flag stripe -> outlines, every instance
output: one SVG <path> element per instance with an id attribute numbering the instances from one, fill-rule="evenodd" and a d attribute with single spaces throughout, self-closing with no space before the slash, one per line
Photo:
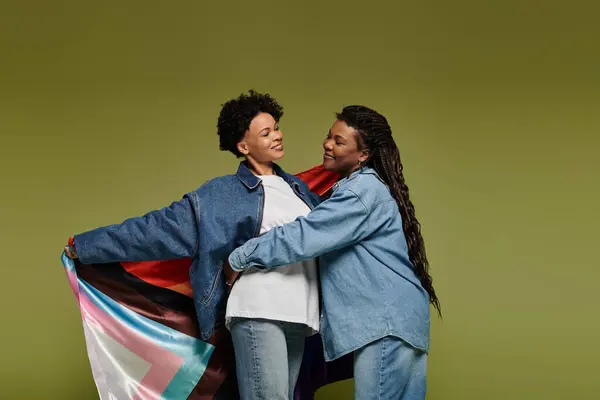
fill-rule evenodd
<path id="1" fill-rule="evenodd" d="M 191 298 L 175 291 L 152 285 L 130 274 L 118 263 L 98 265 L 85 265 L 78 262 L 76 268 L 79 277 L 127 308 L 157 322 L 190 336 L 200 339 L 200 335 L 195 314 L 195 309 Z"/>

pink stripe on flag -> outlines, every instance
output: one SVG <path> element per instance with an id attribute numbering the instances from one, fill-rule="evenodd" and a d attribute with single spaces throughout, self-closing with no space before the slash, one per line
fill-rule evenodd
<path id="1" fill-rule="evenodd" d="M 79 292 L 80 307 L 84 321 L 98 328 L 129 350 L 148 362 L 152 365 L 150 369 L 139 384 L 137 393 L 132 398 L 136 400 L 157 399 L 167 387 L 183 363 L 184 358 L 154 343 L 146 337 L 136 332 L 98 308 L 88 296 Z"/>
<path id="2" fill-rule="evenodd" d="M 77 276 L 73 269 L 71 269 L 65 268 L 65 272 L 66 272 L 69 283 L 74 294 L 78 302 L 79 302 L 79 297 L 78 280 Z"/>

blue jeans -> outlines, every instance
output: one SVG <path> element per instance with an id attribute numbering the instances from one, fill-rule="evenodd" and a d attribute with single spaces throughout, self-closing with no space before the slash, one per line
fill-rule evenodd
<path id="1" fill-rule="evenodd" d="M 239 390 L 241 400 L 292 400 L 303 357 L 307 329 L 307 325 L 272 320 L 237 318 L 232 321 L 231 332 L 234 347 Z"/>
<path id="2" fill-rule="evenodd" d="M 354 358 L 355 400 L 424 400 L 426 392 L 426 379 L 427 357 L 426 353 L 411 346 L 397 337 L 389 336 L 373 342 L 355 351 Z"/>

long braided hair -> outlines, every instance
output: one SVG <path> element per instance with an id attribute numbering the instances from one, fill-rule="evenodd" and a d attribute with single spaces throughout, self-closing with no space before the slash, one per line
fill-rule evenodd
<path id="1" fill-rule="evenodd" d="M 365 164 L 373 168 L 387 185 L 398 205 L 402 217 L 404 233 L 408 247 L 409 258 L 422 285 L 429 295 L 431 302 L 441 317 L 441 306 L 433 287 L 423 238 L 421 234 L 421 226 L 416 217 L 414 207 L 409 197 L 409 190 L 405 182 L 399 150 L 392 136 L 391 128 L 384 116 L 365 106 L 354 105 L 343 108 L 342 112 L 336 114 L 338 120 L 344 121 L 347 125 L 355 129 L 359 134 L 359 151 L 366 147 L 369 151 L 369 157 Z"/>

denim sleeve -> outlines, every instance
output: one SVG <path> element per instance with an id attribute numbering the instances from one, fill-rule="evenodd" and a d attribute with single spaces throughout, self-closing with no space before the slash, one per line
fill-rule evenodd
<path id="1" fill-rule="evenodd" d="M 149 261 L 181 258 L 194 256 L 198 241 L 198 221 L 195 209 L 194 192 L 187 195 L 181 200 L 161 209 L 150 212 L 142 216 L 128 219 L 121 223 L 99 228 L 83 233 L 74 236 L 75 247 L 80 261 L 85 264 L 130 261 Z"/>
<path id="2" fill-rule="evenodd" d="M 274 228 L 257 238 L 252 239 L 233 251 L 228 258 L 232 269 L 240 271 L 250 267 L 265 268 L 274 268 L 291 264 L 307 259 L 315 258 L 325 253 L 351 245 L 358 242 L 370 234 L 371 230 L 367 221 L 369 214 L 369 210 L 353 190 L 338 190 L 327 200 L 323 202 L 304 217 L 299 217 L 294 221 Z"/>

